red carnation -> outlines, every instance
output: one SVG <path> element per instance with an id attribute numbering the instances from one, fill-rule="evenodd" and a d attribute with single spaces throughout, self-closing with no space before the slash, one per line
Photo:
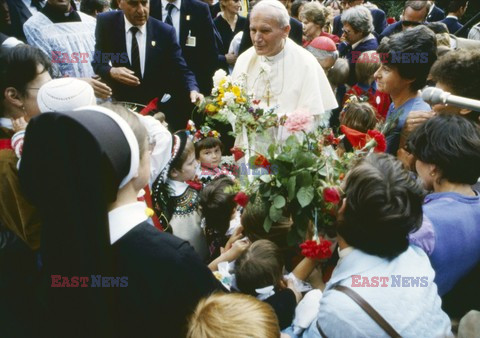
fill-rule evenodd
<path id="1" fill-rule="evenodd" d="M 245 156 L 244 152 L 239 148 L 235 147 L 233 148 L 231 148 L 230 151 L 234 157 L 234 159 L 236 162 L 238 161 Z"/>
<path id="2" fill-rule="evenodd" d="M 324 189 L 323 194 L 324 201 L 329 203 L 338 204 L 340 201 L 340 195 L 337 190 L 338 189 L 331 187 L 329 187 Z"/>
<path id="3" fill-rule="evenodd" d="M 325 139 L 328 145 L 329 144 L 334 145 L 338 145 L 340 141 L 339 138 L 336 138 L 332 131 L 332 133 L 331 133 L 325 137 Z"/>
<path id="4" fill-rule="evenodd" d="M 234 199 L 234 203 L 235 202 L 239 205 L 243 207 L 247 207 L 246 206 L 249 200 L 249 196 L 243 192 L 239 192 L 235 195 Z"/>
<path id="5" fill-rule="evenodd" d="M 188 180 L 190 181 L 186 181 L 186 182 L 189 186 L 195 190 L 199 191 L 201 190 L 203 186 L 201 182 L 196 181 L 192 180 Z"/>
<path id="6" fill-rule="evenodd" d="M 395 18 L 391 17 L 388 17 L 386 20 L 387 24 L 390 25 L 396 22 Z"/>
<path id="7" fill-rule="evenodd" d="M 262 155 L 259 155 L 254 161 L 254 165 L 259 166 L 265 168 L 270 168 L 270 164 L 266 157 Z"/>
<path id="8" fill-rule="evenodd" d="M 386 140 L 384 135 L 380 132 L 376 130 L 369 130 L 367 133 L 373 140 L 374 138 L 377 144 L 375 147 L 374 151 L 377 152 L 385 152 L 386 148 Z"/>
<path id="9" fill-rule="evenodd" d="M 328 258 L 333 254 L 330 248 L 332 243 L 327 240 L 320 239 L 320 244 L 316 241 L 312 240 L 308 240 L 301 244 L 300 245 L 302 255 L 314 259 L 324 259 Z"/>

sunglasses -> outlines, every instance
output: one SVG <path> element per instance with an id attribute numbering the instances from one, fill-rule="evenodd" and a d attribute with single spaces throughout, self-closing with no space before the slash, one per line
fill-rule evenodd
<path id="1" fill-rule="evenodd" d="M 419 22 L 413 21 L 402 20 L 402 25 L 408 27 L 413 27 L 418 26 L 424 24 L 423 22 Z"/>

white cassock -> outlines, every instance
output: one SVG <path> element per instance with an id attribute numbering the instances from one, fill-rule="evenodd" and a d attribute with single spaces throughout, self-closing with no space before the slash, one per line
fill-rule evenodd
<path id="1" fill-rule="evenodd" d="M 247 91 L 253 94 L 254 98 L 261 100 L 260 106 L 271 107 L 278 105 L 276 112 L 279 116 L 287 115 L 299 109 L 305 110 L 317 116 L 316 121 L 324 126 L 328 125 L 329 115 L 325 113 L 339 106 L 324 71 L 312 54 L 291 40 L 287 37 L 284 49 L 279 53 L 272 57 L 258 56 L 253 46 L 240 55 L 235 65 L 232 75 L 233 79 L 237 79 L 246 74 L 246 83 Z"/>
<path id="2" fill-rule="evenodd" d="M 75 77 L 91 77 L 95 75 L 91 63 L 95 50 L 95 35 L 96 19 L 79 11 L 77 11 L 82 21 L 78 22 L 54 23 L 46 16 L 40 12 L 35 14 L 26 21 L 23 27 L 28 43 L 41 49 L 49 58 L 58 69 L 62 76 Z M 83 52 L 83 58 L 79 55 Z"/>

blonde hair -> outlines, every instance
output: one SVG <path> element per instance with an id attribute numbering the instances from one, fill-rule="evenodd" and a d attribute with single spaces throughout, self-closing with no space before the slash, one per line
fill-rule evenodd
<path id="1" fill-rule="evenodd" d="M 198 304 L 194 312 L 189 321 L 188 327 L 187 338 L 280 338 L 280 330 L 277 317 L 271 306 L 251 296 L 240 294 L 233 294 L 217 293 L 201 300 Z"/>
<path id="2" fill-rule="evenodd" d="M 331 10 L 317 2 L 308 2 L 304 5 L 299 17 L 301 18 L 318 25 L 322 28 L 328 24 L 329 19 L 331 15 Z"/>
<path id="3" fill-rule="evenodd" d="M 371 83 L 370 79 L 372 79 L 374 74 L 380 67 L 381 62 L 377 52 L 373 50 L 361 53 L 356 63 L 355 68 L 356 78 L 357 82 L 370 85 Z M 376 54 L 376 62 L 371 61 Z"/>

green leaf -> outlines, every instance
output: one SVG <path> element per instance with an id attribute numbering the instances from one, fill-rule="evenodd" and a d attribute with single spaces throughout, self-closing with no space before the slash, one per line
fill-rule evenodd
<path id="1" fill-rule="evenodd" d="M 284 207 L 286 203 L 286 201 L 284 197 L 280 195 L 278 195 L 274 198 L 273 203 L 273 205 L 278 209 L 280 209 Z"/>
<path id="2" fill-rule="evenodd" d="M 293 176 L 288 179 L 287 188 L 288 194 L 288 198 L 289 200 L 293 200 L 295 197 L 296 178 L 296 176 Z"/>
<path id="3" fill-rule="evenodd" d="M 316 161 L 315 156 L 310 152 L 299 152 L 297 156 L 296 155 L 296 159 L 295 163 L 297 168 L 307 168 L 313 166 Z"/>
<path id="4" fill-rule="evenodd" d="M 295 135 L 291 135 L 286 139 L 285 143 L 287 147 L 293 147 L 291 148 L 298 146 L 299 144 L 297 137 Z"/>
<path id="5" fill-rule="evenodd" d="M 264 230 L 268 233 L 270 230 L 272 225 L 272 221 L 269 217 L 265 217 L 265 219 L 263 225 Z"/>
<path id="6" fill-rule="evenodd" d="M 301 207 L 303 208 L 309 205 L 312 201 L 314 197 L 314 190 L 312 186 L 308 186 L 310 187 L 301 187 L 297 193 L 297 199 Z"/>
<path id="7" fill-rule="evenodd" d="M 304 171 L 302 171 L 297 175 L 298 179 L 298 184 L 302 187 L 311 187 L 312 185 L 312 178 L 310 172 Z"/>
<path id="8" fill-rule="evenodd" d="M 269 157 L 273 159 L 275 154 L 276 145 L 273 143 L 268 147 L 268 151 Z"/>
<path id="9" fill-rule="evenodd" d="M 272 179 L 273 178 L 269 175 L 261 175 L 259 179 L 265 183 L 270 183 Z"/>
<path id="10" fill-rule="evenodd" d="M 269 215 L 271 220 L 275 222 L 279 221 L 282 217 L 282 210 L 281 210 L 277 208 L 273 205 L 272 204 L 269 210 Z"/>
<path id="11" fill-rule="evenodd" d="M 284 153 L 280 154 L 276 159 L 278 161 L 289 163 L 293 163 L 293 161 L 292 157 L 291 157 Z"/>

